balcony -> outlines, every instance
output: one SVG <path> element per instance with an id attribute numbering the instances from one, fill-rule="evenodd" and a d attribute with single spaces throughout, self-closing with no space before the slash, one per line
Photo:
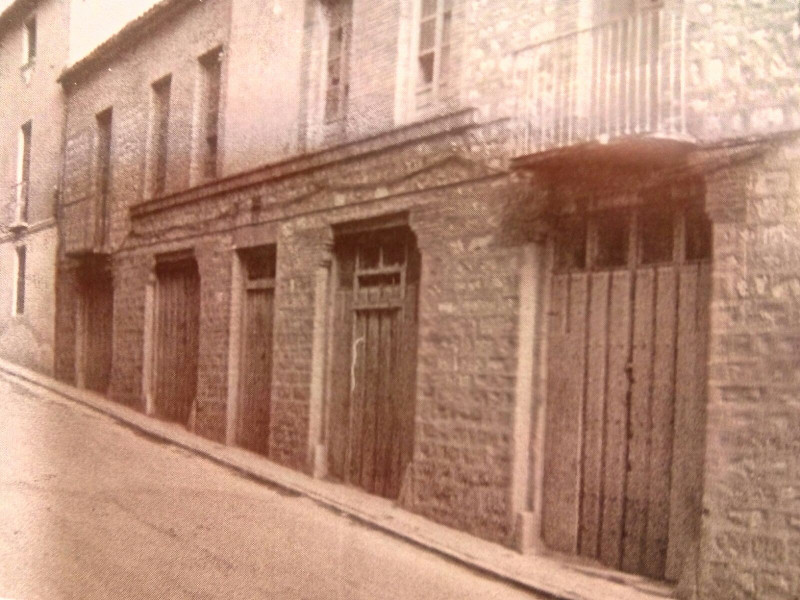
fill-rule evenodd
<path id="1" fill-rule="evenodd" d="M 100 255 L 108 253 L 107 242 L 107 227 L 105 211 L 105 199 L 91 195 L 63 204 L 61 212 L 61 226 L 65 253 L 71 256 Z"/>
<path id="2" fill-rule="evenodd" d="M 514 55 L 515 109 L 515 155 L 522 160 L 546 160 L 546 156 L 562 155 L 558 150 L 576 146 L 618 148 L 625 156 L 662 155 L 665 150 L 680 150 L 687 142 L 685 86 L 686 82 L 686 20 L 681 12 L 656 8 L 637 11 L 635 15 L 580 30 L 520 49 Z M 661 140 L 660 144 L 651 143 L 653 139 Z"/>

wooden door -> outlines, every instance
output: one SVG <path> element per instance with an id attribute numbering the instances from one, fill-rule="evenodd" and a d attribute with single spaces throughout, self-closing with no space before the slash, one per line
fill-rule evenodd
<path id="1" fill-rule="evenodd" d="M 75 360 L 76 380 L 78 386 L 105 394 L 108 389 L 111 371 L 112 357 L 113 283 L 108 266 L 99 261 L 91 261 L 80 268 L 78 282 L 78 298 L 76 318 L 76 335 Z"/>
<path id="2" fill-rule="evenodd" d="M 268 452 L 271 402 L 273 323 L 275 279 L 275 250 L 267 248 L 254 250 L 242 254 L 245 276 L 243 302 L 242 331 L 241 383 L 238 442 L 242 446 L 266 456 Z"/>
<path id="3" fill-rule="evenodd" d="M 93 272 L 84 282 L 82 293 L 82 302 L 85 311 L 83 321 L 83 363 L 84 383 L 85 387 L 103 394 L 107 392 L 109 384 L 112 360 L 113 284 L 110 273 L 100 272 Z"/>
<path id="4" fill-rule="evenodd" d="M 548 347 L 548 387 L 542 520 L 544 541 L 552 548 L 597 559 L 608 566 L 657 578 L 674 577 L 680 554 L 690 545 L 691 527 L 685 523 L 686 514 L 700 513 L 698 486 L 702 475 L 702 427 L 705 411 L 705 376 L 710 272 L 707 241 L 696 241 L 700 231 L 690 219 L 701 218 L 681 210 L 638 211 L 620 210 L 588 218 L 588 240 L 581 222 L 565 227 L 556 248 L 555 272 L 551 278 Z"/>
<path id="5" fill-rule="evenodd" d="M 156 362 L 155 403 L 156 414 L 163 419 L 180 422 L 187 425 L 195 403 L 199 343 L 200 283 L 196 262 L 191 258 L 182 260 L 166 261 L 157 266 Z"/>
<path id="6" fill-rule="evenodd" d="M 334 345 L 331 390 L 330 436 L 328 449 L 331 474 L 377 495 L 393 498 L 398 496 L 405 470 L 411 459 L 413 443 L 419 256 L 410 233 L 403 228 L 386 230 L 341 240 L 337 245 L 339 276 L 335 300 Z"/>

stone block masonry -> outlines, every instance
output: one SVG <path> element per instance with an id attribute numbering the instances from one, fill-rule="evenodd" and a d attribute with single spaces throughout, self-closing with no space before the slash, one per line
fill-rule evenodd
<path id="1" fill-rule="evenodd" d="M 141 384 L 145 291 L 156 255 L 181 248 L 193 247 L 201 278 L 201 324 L 196 433 L 215 440 L 225 439 L 231 288 L 231 266 L 237 226 L 253 231 L 278 229 L 270 437 L 270 459 L 304 471 L 312 468 L 308 461 L 315 280 L 317 269 L 330 261 L 334 225 L 385 215 L 405 213 L 423 257 L 419 312 L 419 347 L 414 457 L 402 501 L 413 510 L 490 539 L 505 541 L 510 534 L 508 494 L 512 455 L 511 433 L 516 370 L 517 270 L 519 248 L 499 243 L 497 235 L 506 219 L 507 196 L 519 186 L 466 151 L 475 134 L 443 133 L 376 153 L 202 199 L 158 210 L 158 201 L 134 215 L 131 234 L 115 260 L 115 367 L 111 395 L 124 403 L 142 407 Z"/>
<path id="2" fill-rule="evenodd" d="M 711 309 L 711 330 L 709 368 L 708 438 L 703 528 L 701 598 L 797 598 L 800 594 L 800 508 L 798 458 L 800 451 L 800 368 L 800 203 L 800 146 L 796 140 L 772 145 L 760 159 L 716 174 L 707 181 L 709 211 L 714 222 L 714 293 Z"/>

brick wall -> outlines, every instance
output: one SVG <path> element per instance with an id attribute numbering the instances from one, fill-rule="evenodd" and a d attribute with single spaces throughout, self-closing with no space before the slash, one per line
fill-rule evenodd
<path id="1" fill-rule="evenodd" d="M 215 238 L 200 240 L 194 246 L 200 277 L 201 295 L 199 360 L 198 364 L 196 432 L 205 437 L 219 441 L 225 441 L 225 423 L 227 392 L 228 335 L 230 322 L 231 264 L 231 244 L 227 235 Z"/>
<path id="2" fill-rule="evenodd" d="M 106 66 L 67 86 L 65 168 L 61 231 L 64 252 L 79 251 L 92 246 L 84 241 L 90 238 L 95 192 L 96 114 L 112 107 L 111 178 L 108 200 L 108 250 L 113 252 L 124 246 L 130 234 L 129 207 L 145 199 L 146 166 L 152 83 L 167 74 L 172 74 L 167 176 L 167 193 L 189 187 L 193 142 L 192 132 L 199 72 L 197 59 L 210 49 L 226 43 L 230 6 L 227 0 L 201 3 L 154 28 L 133 47 L 129 47 Z M 126 404 L 142 408 L 142 365 L 145 286 L 150 269 L 123 256 L 114 261 L 114 354 L 109 396 Z M 65 298 L 59 300 L 59 374 L 68 379 L 74 375 L 74 335 L 68 322 L 69 314 L 61 315 L 76 300 L 70 299 L 68 283 Z M 66 263 L 60 266 L 60 272 L 68 273 Z"/>
<path id="3" fill-rule="evenodd" d="M 317 223 L 290 222 L 282 225 L 278 241 L 276 301 L 275 309 L 273 389 L 272 402 L 272 421 L 270 425 L 270 456 L 276 461 L 298 468 L 306 468 L 308 436 L 314 306 L 314 278 L 316 267 L 320 265 L 332 238 L 330 228 Z"/>
<path id="4" fill-rule="evenodd" d="M 192 152 L 192 124 L 196 101 L 195 94 L 199 72 L 197 59 L 210 49 L 226 43 L 230 7 L 228 0 L 216 0 L 196 5 L 179 16 L 151 29 L 135 46 L 130 47 L 107 65 L 75 83 L 67 86 L 67 104 L 64 206 L 66 212 L 75 211 L 74 218 L 65 219 L 63 226 L 65 240 L 80 239 L 86 222 L 77 206 L 93 202 L 94 186 L 93 178 L 96 137 L 96 114 L 113 107 L 111 153 L 112 169 L 109 195 L 110 245 L 112 250 L 121 246 L 129 232 L 128 207 L 145 198 L 146 165 L 152 82 L 172 73 L 166 193 L 189 187 Z"/>
<path id="5" fill-rule="evenodd" d="M 152 272 L 152 261 L 145 259 L 134 260 L 131 256 L 117 255 L 113 261 L 113 281 L 114 305 L 112 373 L 108 393 L 111 398 L 126 405 L 144 410 L 144 399 L 142 395 L 143 355 L 144 347 L 144 317 L 146 286 Z"/>
<path id="6" fill-rule="evenodd" d="M 394 126 L 394 109 L 400 15 L 400 2 L 353 0 L 353 24 L 350 69 L 350 93 L 347 120 L 348 135 L 356 138 Z"/>
<path id="7" fill-rule="evenodd" d="M 798 362 L 800 340 L 800 145 L 796 141 L 776 145 L 759 160 L 721 172 L 708 179 L 708 209 L 714 221 L 714 284 L 711 318 L 708 424 L 702 555 L 701 598 L 797 598 L 800 594 L 800 474 L 797 457 L 800 450 L 800 420 Z"/>

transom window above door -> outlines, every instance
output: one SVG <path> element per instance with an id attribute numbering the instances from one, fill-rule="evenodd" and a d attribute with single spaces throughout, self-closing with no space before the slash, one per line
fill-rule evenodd
<path id="1" fill-rule="evenodd" d="M 560 218 L 555 227 L 554 269 L 559 272 L 569 271 L 602 270 L 671 263 L 685 263 L 710 259 L 711 250 L 711 236 L 710 223 L 701 206 L 690 204 L 676 206 L 654 203 L 650 205 L 608 209 L 586 214 L 572 215 Z"/>

